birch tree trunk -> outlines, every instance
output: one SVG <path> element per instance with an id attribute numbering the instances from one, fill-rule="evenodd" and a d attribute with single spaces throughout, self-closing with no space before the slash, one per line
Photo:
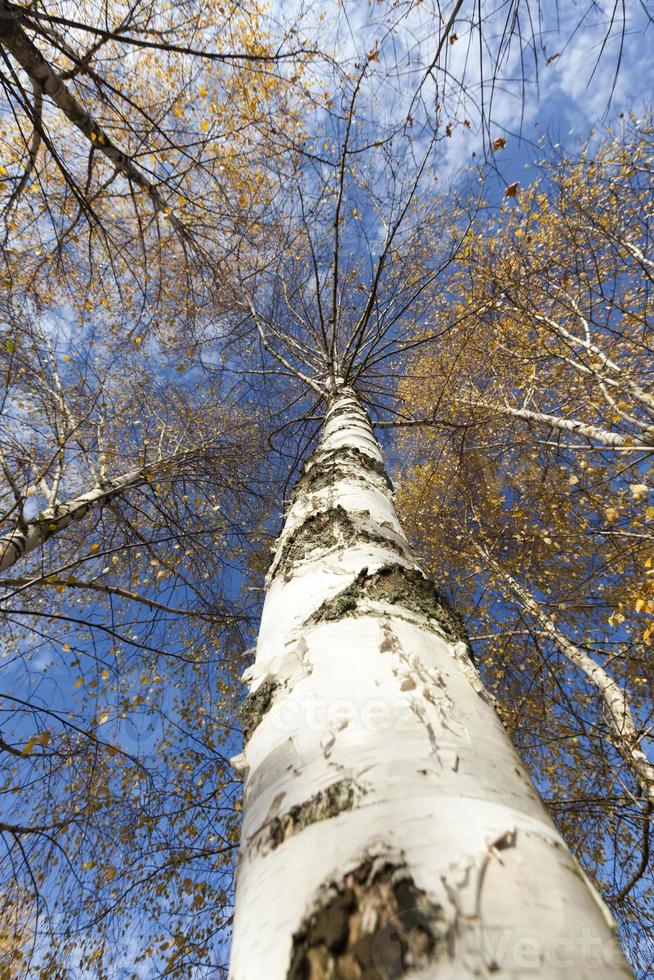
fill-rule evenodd
<path id="1" fill-rule="evenodd" d="M 654 806 L 654 766 L 649 760 L 642 746 L 646 732 L 638 729 L 626 695 L 619 683 L 592 657 L 568 639 L 534 597 L 530 590 L 521 584 L 483 549 L 479 547 L 478 552 L 494 569 L 498 575 L 540 625 L 559 650 L 575 668 L 579 669 L 596 689 L 603 703 L 605 715 L 613 736 L 611 740 L 640 787 L 644 797 Z"/>
<path id="2" fill-rule="evenodd" d="M 48 508 L 37 518 L 19 521 L 9 533 L 0 537 L 0 572 L 6 571 L 26 555 L 40 547 L 51 537 L 86 516 L 89 512 L 100 509 L 128 491 L 146 484 L 153 477 L 181 467 L 195 458 L 199 450 L 198 446 L 190 450 L 180 452 L 141 466 L 112 479 L 108 479 L 84 493 L 65 502 L 59 502 Z"/>
<path id="3" fill-rule="evenodd" d="M 245 752 L 232 762 L 246 777 L 230 980 L 312 980 L 409 977 L 414 978 L 613 978 L 633 975 L 619 949 L 611 919 L 560 837 L 516 754 L 473 665 L 463 628 L 416 564 L 397 518 L 380 451 L 367 417 L 351 388 L 340 388 L 330 402 L 320 442 L 297 485 L 271 565 L 255 663 L 243 675 L 250 688 L 244 709 Z"/>

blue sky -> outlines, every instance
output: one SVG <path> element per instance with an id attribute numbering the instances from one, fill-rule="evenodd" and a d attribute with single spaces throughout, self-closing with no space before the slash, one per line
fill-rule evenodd
<path id="1" fill-rule="evenodd" d="M 444 122 L 453 121 L 451 138 L 439 147 L 439 168 L 444 176 L 455 174 L 483 153 L 484 118 L 492 117 L 485 137 L 503 135 L 508 143 L 502 162 L 512 180 L 527 160 L 530 144 L 536 143 L 543 133 L 565 146 L 622 112 L 642 112 L 654 90 L 654 24 L 646 3 L 628 2 L 624 11 L 609 0 L 579 3 L 571 0 L 546 0 L 537 7 L 519 6 L 524 43 L 521 48 L 515 36 L 508 47 L 501 43 L 509 6 L 503 3 L 484 5 L 483 56 L 480 62 L 477 32 L 466 22 L 476 5 L 464 2 L 451 30 L 457 41 L 446 45 L 442 54 L 450 79 L 465 80 L 464 92 L 451 80 L 443 91 L 444 75 L 440 79 Z M 284 31 L 295 30 L 298 37 L 313 39 L 346 71 L 379 46 L 378 74 L 397 62 L 403 63 L 402 82 L 408 99 L 415 90 L 415 83 L 432 59 L 437 41 L 438 10 L 432 2 L 366 3 L 355 0 L 336 3 L 325 0 L 309 7 L 301 0 L 271 0 L 271 19 Z M 330 72 L 321 61 L 313 65 L 316 92 L 323 80 L 329 89 Z M 503 52 L 495 83 L 491 87 L 492 63 L 499 50 Z M 446 22 L 454 4 L 440 5 Z M 433 96 L 429 81 L 423 90 L 427 101 Z M 390 22 L 395 24 L 392 36 L 385 33 Z M 388 105 L 380 105 L 380 112 L 387 113 Z M 528 35 L 533 26 L 536 37 Z"/>

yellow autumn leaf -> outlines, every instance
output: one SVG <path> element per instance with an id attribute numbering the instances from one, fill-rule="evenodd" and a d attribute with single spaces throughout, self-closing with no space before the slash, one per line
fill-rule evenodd
<path id="1" fill-rule="evenodd" d="M 38 745 L 45 747 L 50 743 L 50 731 L 45 731 L 35 735 L 30 738 L 21 751 L 21 754 L 25 756 L 30 755 L 34 747 Z"/>
<path id="2" fill-rule="evenodd" d="M 36 743 L 36 737 L 31 737 L 25 745 L 21 751 L 21 754 L 25 756 L 30 755 Z"/>

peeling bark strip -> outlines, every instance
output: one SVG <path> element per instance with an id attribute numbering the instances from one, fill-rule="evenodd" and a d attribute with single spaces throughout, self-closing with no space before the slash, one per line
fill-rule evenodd
<path id="1" fill-rule="evenodd" d="M 384 980 L 417 977 L 433 980 L 514 979 L 528 976 L 544 980 L 610 980 L 631 975 L 616 941 L 612 921 L 558 834 L 509 740 L 469 656 L 462 624 L 419 569 L 400 525 L 371 426 L 352 389 L 340 388 L 332 396 L 320 441 L 293 495 L 270 569 L 255 662 L 243 675 L 251 690 L 244 709 L 245 747 L 234 763 L 246 778 L 230 980 Z"/>

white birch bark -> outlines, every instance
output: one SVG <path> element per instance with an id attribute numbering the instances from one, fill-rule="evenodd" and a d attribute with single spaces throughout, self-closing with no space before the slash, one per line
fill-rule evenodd
<path id="1" fill-rule="evenodd" d="M 613 677 L 592 657 L 569 640 L 567 636 L 560 630 L 527 588 L 519 583 L 485 552 L 480 549 L 480 553 L 492 566 L 524 606 L 537 620 L 545 632 L 571 664 L 582 672 L 596 689 L 604 705 L 604 712 L 612 733 L 612 741 L 641 789 L 644 797 L 654 806 L 654 766 L 649 760 L 642 747 L 643 733 L 637 728 L 624 691 Z"/>
<path id="2" fill-rule="evenodd" d="M 555 978 L 604 980 L 632 975 L 618 947 L 612 921 L 560 837 L 515 752 L 480 681 L 461 630 L 415 562 L 396 515 L 379 448 L 367 418 L 351 389 L 343 388 L 331 401 L 320 443 L 299 482 L 274 554 L 254 665 L 243 675 L 250 689 L 244 710 L 245 749 L 233 763 L 246 776 L 230 980 L 316 980 L 362 978 Z"/>
<path id="3" fill-rule="evenodd" d="M 631 437 L 626 437 L 597 426 L 587 424 L 579 420 L 566 418 L 498 403 L 479 400 L 470 400 L 465 403 L 489 409 L 496 412 L 583 437 L 592 442 L 596 442 L 611 449 L 633 451 L 654 450 L 654 439 L 647 440 L 637 436 Z"/>
<path id="4" fill-rule="evenodd" d="M 82 518 L 91 511 L 101 508 L 130 489 L 146 484 L 151 477 L 174 469 L 193 459 L 198 454 L 198 448 L 190 449 L 139 467 L 101 484 L 74 498 L 48 507 L 39 517 L 20 522 L 12 531 L 0 538 L 0 572 L 7 570 L 23 557 L 41 546 L 51 537 Z"/>

